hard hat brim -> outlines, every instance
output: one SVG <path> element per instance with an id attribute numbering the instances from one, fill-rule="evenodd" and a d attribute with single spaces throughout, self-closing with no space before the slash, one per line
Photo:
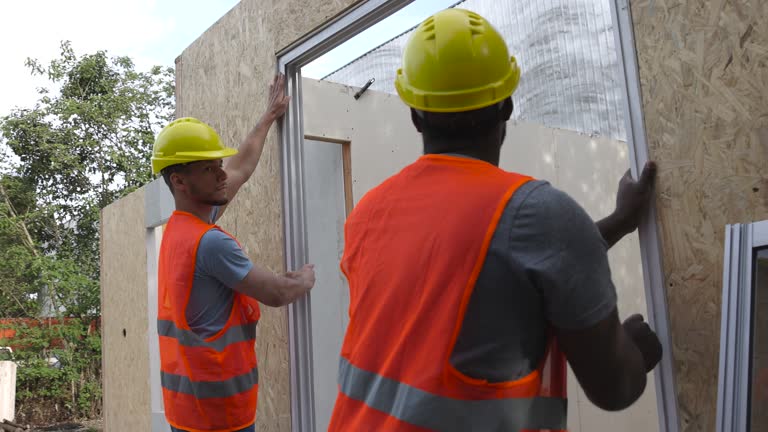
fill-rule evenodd
<path id="1" fill-rule="evenodd" d="M 200 161 L 221 159 L 233 156 L 238 153 L 237 149 L 227 147 L 220 150 L 184 152 L 178 152 L 172 156 L 166 157 L 152 157 L 152 163 L 153 173 L 157 174 L 167 167 L 174 165 Z"/>
<path id="2" fill-rule="evenodd" d="M 238 153 L 237 149 L 227 147 L 220 150 L 206 151 L 178 152 L 175 155 L 175 157 L 182 158 L 189 158 L 195 160 L 207 160 L 220 159 L 233 156 Z"/>

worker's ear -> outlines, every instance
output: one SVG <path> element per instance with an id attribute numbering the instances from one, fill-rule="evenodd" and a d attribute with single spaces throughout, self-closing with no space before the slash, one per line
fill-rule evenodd
<path id="1" fill-rule="evenodd" d="M 511 117 L 513 110 L 513 102 L 510 96 L 508 98 L 503 101 L 502 100 L 501 111 L 501 118 L 502 118 L 504 122 L 508 121 Z"/>
<path id="2" fill-rule="evenodd" d="M 185 180 L 182 174 L 177 172 L 175 172 L 170 175 L 170 181 L 173 186 L 173 190 L 176 192 L 181 191 L 186 191 L 186 187 Z"/>
<path id="3" fill-rule="evenodd" d="M 411 108 L 410 110 L 411 114 L 411 118 L 414 125 L 416 129 L 419 133 L 422 133 L 422 123 L 423 119 L 421 115 L 415 109 Z"/>

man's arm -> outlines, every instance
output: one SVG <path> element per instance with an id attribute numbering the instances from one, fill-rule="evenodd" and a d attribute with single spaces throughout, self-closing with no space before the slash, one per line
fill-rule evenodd
<path id="1" fill-rule="evenodd" d="M 657 168 L 655 162 L 648 162 L 645 166 L 638 181 L 633 181 L 629 169 L 620 181 L 617 196 L 616 208 L 612 214 L 596 223 L 599 231 L 610 248 L 626 235 L 634 231 L 639 225 L 642 215 L 646 213 L 651 199 Z"/>
<path id="2" fill-rule="evenodd" d="M 254 264 L 253 267 L 242 281 L 232 288 L 237 291 L 254 299 L 268 306 L 275 307 L 283 306 L 291 303 L 307 293 L 315 285 L 314 265 L 306 265 L 297 271 L 279 275 L 273 273 Z"/>
<path id="3" fill-rule="evenodd" d="M 277 275 L 253 263 L 233 238 L 221 231 L 214 229 L 207 232 L 202 238 L 198 247 L 196 270 L 213 277 L 229 288 L 255 299 L 266 305 L 276 307 L 291 303 L 308 292 L 313 287 L 315 280 L 314 265 L 306 265 L 298 271 Z"/>
<path id="4" fill-rule="evenodd" d="M 273 123 L 284 115 L 290 99 L 285 93 L 285 77 L 279 73 L 270 85 L 268 109 L 263 115 L 238 148 L 238 154 L 224 160 L 224 169 L 227 174 L 227 186 L 229 202 L 231 202 L 241 187 L 253 174 L 260 160 L 267 135 Z M 223 205 L 220 209 L 217 216 L 220 218 L 228 205 Z"/>
<path id="5" fill-rule="evenodd" d="M 616 291 L 612 281 L 605 244 L 596 225 L 583 209 L 568 195 L 544 183 L 517 198 L 523 201 L 516 210 L 514 222 L 509 230 L 510 248 L 515 254 L 512 258 L 522 266 L 542 295 L 546 317 L 553 328 L 558 341 L 585 393 L 594 404 L 605 410 L 619 410 L 630 406 L 644 391 L 646 384 L 646 372 L 653 368 L 661 356 L 661 347 L 655 335 L 639 316 L 630 317 L 623 325 L 618 320 Z M 511 201 L 516 202 L 518 191 Z"/>
<path id="6" fill-rule="evenodd" d="M 607 317 L 596 324 L 585 329 L 574 330 L 556 329 L 559 344 L 585 393 L 591 402 L 600 408 L 610 411 L 622 410 L 630 406 L 642 395 L 647 383 L 646 374 L 652 370 L 661 358 L 662 348 L 655 334 L 639 315 L 634 315 L 626 320 L 624 324 L 620 324 L 617 311 L 615 308 Z"/>

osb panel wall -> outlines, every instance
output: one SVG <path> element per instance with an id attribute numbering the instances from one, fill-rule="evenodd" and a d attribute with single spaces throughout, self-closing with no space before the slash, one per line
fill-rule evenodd
<path id="1" fill-rule="evenodd" d="M 266 106 L 269 84 L 276 68 L 276 52 L 322 24 L 352 4 L 356 0 L 244 0 L 185 50 L 177 61 L 177 115 L 194 116 L 212 125 L 229 146 L 237 146 L 256 122 Z M 222 219 L 220 224 L 238 238 L 247 254 L 256 263 L 277 272 L 284 271 L 284 250 L 278 140 L 274 127 L 268 139 L 260 164 L 253 177 L 242 188 Z M 257 418 L 257 430 L 266 432 L 290 430 L 290 399 L 287 310 L 264 307 L 257 335 L 257 347 L 260 375 L 260 393 Z"/>
<path id="2" fill-rule="evenodd" d="M 144 189 L 140 189 L 103 209 L 101 215 L 101 300 L 103 321 L 102 332 L 103 392 L 105 429 L 111 432 L 128 431 L 150 431 L 150 405 L 147 292 L 147 261 L 145 237 L 144 204 Z"/>
<path id="3" fill-rule="evenodd" d="M 762 0 L 668 1 L 635 0 L 631 3 L 639 63 L 644 113 L 651 157 L 660 163 L 658 201 L 664 267 L 682 431 L 714 431 L 715 427 L 724 230 L 726 224 L 768 219 L 768 67 L 768 3 Z"/>

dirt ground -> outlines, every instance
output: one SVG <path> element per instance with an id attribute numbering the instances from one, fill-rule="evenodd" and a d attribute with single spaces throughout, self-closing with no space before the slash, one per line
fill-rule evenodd
<path id="1" fill-rule="evenodd" d="M 103 419 L 94 419 L 96 420 L 91 420 L 79 422 L 74 422 L 60 423 L 43 427 L 39 426 L 31 429 L 31 432 L 104 432 Z"/>

